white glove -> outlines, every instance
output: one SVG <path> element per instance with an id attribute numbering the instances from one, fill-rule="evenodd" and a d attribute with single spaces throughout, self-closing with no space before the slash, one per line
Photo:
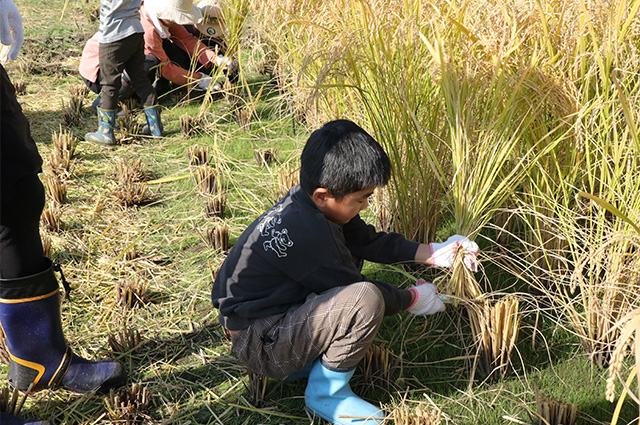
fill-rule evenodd
<path id="1" fill-rule="evenodd" d="M 215 62 L 216 66 L 221 67 L 225 67 L 229 69 L 230 70 L 232 70 L 233 64 L 232 66 L 232 61 L 230 58 L 220 54 L 220 56 L 219 54 L 215 60 Z"/>
<path id="2" fill-rule="evenodd" d="M 197 84 L 199 88 L 205 91 L 208 89 L 212 81 L 212 77 L 208 76 L 207 74 L 201 73 L 200 72 L 201 78 L 197 80 Z"/>
<path id="3" fill-rule="evenodd" d="M 476 259 L 479 248 L 477 244 L 464 236 L 458 235 L 453 235 L 447 239 L 444 243 L 431 243 L 430 245 L 432 253 L 431 259 L 434 266 L 449 268 L 453 266 L 454 260 L 459 248 L 462 247 L 466 252 L 463 261 L 464 265 L 470 270 L 476 273 L 477 269 L 477 264 Z"/>
<path id="4" fill-rule="evenodd" d="M 445 311 L 445 305 L 439 298 L 436 289 L 433 284 L 428 283 L 422 279 L 419 279 L 414 286 L 408 289 L 414 294 L 414 300 L 410 307 L 406 310 L 410 313 L 417 315 L 430 315 L 438 312 Z"/>
<path id="5" fill-rule="evenodd" d="M 0 0 L 0 42 L 4 45 L 0 51 L 0 62 L 4 63 L 8 60 L 14 60 L 17 56 L 20 50 L 24 40 L 22 19 L 21 14 L 12 0 Z"/>

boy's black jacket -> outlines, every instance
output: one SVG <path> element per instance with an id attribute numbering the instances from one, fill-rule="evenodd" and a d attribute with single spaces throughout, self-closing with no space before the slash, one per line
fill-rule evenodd
<path id="1" fill-rule="evenodd" d="M 354 261 L 354 257 L 380 263 L 413 262 L 419 243 L 406 240 L 403 236 L 397 233 L 376 232 L 375 227 L 366 224 L 358 215 L 345 225 L 338 225 L 328 220 L 317 208 L 310 197 L 297 184 L 275 205 L 257 219 L 243 232 L 219 270 L 212 289 L 212 301 L 214 306 L 220 310 L 219 321 L 228 330 L 241 330 L 246 328 L 257 318 L 283 313 L 293 306 L 302 303 L 311 292 L 320 293 L 331 288 L 365 280 L 374 282 L 381 290 L 386 303 L 385 315 L 394 314 L 408 307 L 411 297 L 407 290 L 401 290 L 391 284 L 371 280 L 362 275 Z"/>

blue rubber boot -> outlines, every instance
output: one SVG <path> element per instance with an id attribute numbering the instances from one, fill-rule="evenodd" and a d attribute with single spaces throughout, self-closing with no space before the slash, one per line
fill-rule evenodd
<path id="1" fill-rule="evenodd" d="M 50 421 L 37 421 L 19 418 L 15 416 L 2 412 L 0 412 L 0 424 L 5 425 L 50 425 Z"/>
<path id="2" fill-rule="evenodd" d="M 97 132 L 91 133 L 87 133 L 85 136 L 85 140 L 103 146 L 112 146 L 116 144 L 116 141 L 114 135 L 114 130 L 116 114 L 116 110 L 106 110 L 98 107 L 97 109 L 99 125 Z"/>
<path id="3" fill-rule="evenodd" d="M 341 425 L 378 425 L 383 423 L 385 415 L 381 409 L 365 401 L 354 394 L 349 385 L 349 381 L 353 375 L 355 369 L 345 372 L 331 370 L 322 365 L 321 361 L 317 360 L 313 365 L 305 392 L 305 404 L 312 413 L 334 424 Z"/>
<path id="4" fill-rule="evenodd" d="M 65 339 L 62 328 L 60 312 L 59 286 L 51 263 L 42 273 L 15 279 L 0 279 L 0 322 L 6 336 L 6 344 L 10 359 L 8 378 L 10 384 L 24 392 L 33 384 L 32 391 L 60 387 L 74 392 L 83 393 L 95 391 L 103 393 L 126 384 L 126 374 L 121 364 L 113 361 L 89 361 L 73 354 Z"/>
<path id="5" fill-rule="evenodd" d="M 163 126 L 160 117 L 160 111 L 159 106 L 149 107 L 144 106 L 144 110 L 147 122 L 147 125 L 143 126 L 142 133 L 146 135 L 150 135 L 154 137 L 163 137 Z"/>

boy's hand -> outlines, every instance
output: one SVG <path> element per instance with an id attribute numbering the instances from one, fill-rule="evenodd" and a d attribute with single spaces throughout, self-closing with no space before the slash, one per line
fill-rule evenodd
<path id="1" fill-rule="evenodd" d="M 479 248 L 477 244 L 464 236 L 458 235 L 453 235 L 447 239 L 444 243 L 431 243 L 430 245 L 432 253 L 431 261 L 434 266 L 449 268 L 453 266 L 454 260 L 460 246 L 465 252 L 463 262 L 468 269 L 474 272 L 477 272 L 477 264 L 476 259 Z"/>
<path id="2" fill-rule="evenodd" d="M 436 289 L 433 284 L 428 283 L 422 279 L 419 279 L 414 286 L 408 289 L 413 293 L 414 298 L 411 306 L 406 310 L 409 312 L 416 315 L 430 315 L 438 312 L 445 311 L 445 305 L 439 298 Z"/>
<path id="3" fill-rule="evenodd" d="M 0 0 L 0 41 L 3 46 L 0 50 L 0 62 L 4 63 L 8 60 L 12 60 L 16 59 L 24 40 L 21 14 L 12 0 Z"/>

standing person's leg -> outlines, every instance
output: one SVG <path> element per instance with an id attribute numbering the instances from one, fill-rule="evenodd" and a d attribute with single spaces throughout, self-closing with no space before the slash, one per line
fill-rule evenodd
<path id="1" fill-rule="evenodd" d="M 124 62 L 123 58 L 127 58 L 129 54 L 125 49 L 122 49 L 121 41 L 110 43 L 100 43 L 99 52 L 100 71 L 101 81 L 100 105 L 97 109 L 98 115 L 98 128 L 97 132 L 85 134 L 85 140 L 90 142 L 105 146 L 112 146 L 116 144 L 114 133 L 116 115 L 119 98 L 119 91 L 121 87 L 121 76 L 124 69 Z"/>
<path id="2" fill-rule="evenodd" d="M 39 220 L 44 204 L 44 189 L 37 175 L 40 171 L 41 159 L 30 133 L 29 125 L 15 97 L 15 92 L 4 70 L 1 66 L 1 92 L 0 105 L 2 109 L 0 139 L 2 147 L 0 218 L 0 323 L 6 335 L 6 344 L 10 359 L 8 379 L 12 385 L 24 391 L 32 385 L 34 389 L 62 387 L 71 391 L 84 392 L 108 389 L 125 384 L 126 376 L 121 365 L 112 361 L 91 362 L 74 355 L 65 340 L 61 324 L 59 297 L 59 286 L 50 260 L 44 257 L 39 231 Z"/>
<path id="3" fill-rule="evenodd" d="M 144 39 L 142 33 L 132 35 L 126 39 L 130 49 L 131 55 L 125 64 L 125 68 L 132 84 L 143 104 L 147 123 L 142 130 L 142 134 L 149 134 L 155 137 L 163 137 L 163 128 L 160 116 L 160 112 L 156 92 L 151 83 L 145 71 Z"/>
<path id="4" fill-rule="evenodd" d="M 384 310 L 384 300 L 378 288 L 372 282 L 360 282 L 343 287 L 333 289 L 320 294 L 311 294 L 300 307 L 285 314 L 261 319 L 232 337 L 232 343 L 239 357 L 250 371 L 276 378 L 287 376 L 311 364 L 309 380 L 305 394 L 307 407 L 320 416 L 340 424 L 375 424 L 373 421 L 353 421 L 338 416 L 359 416 L 381 418 L 381 410 L 356 396 L 351 390 L 348 383 L 357 365 L 367 352 L 381 324 Z"/>

